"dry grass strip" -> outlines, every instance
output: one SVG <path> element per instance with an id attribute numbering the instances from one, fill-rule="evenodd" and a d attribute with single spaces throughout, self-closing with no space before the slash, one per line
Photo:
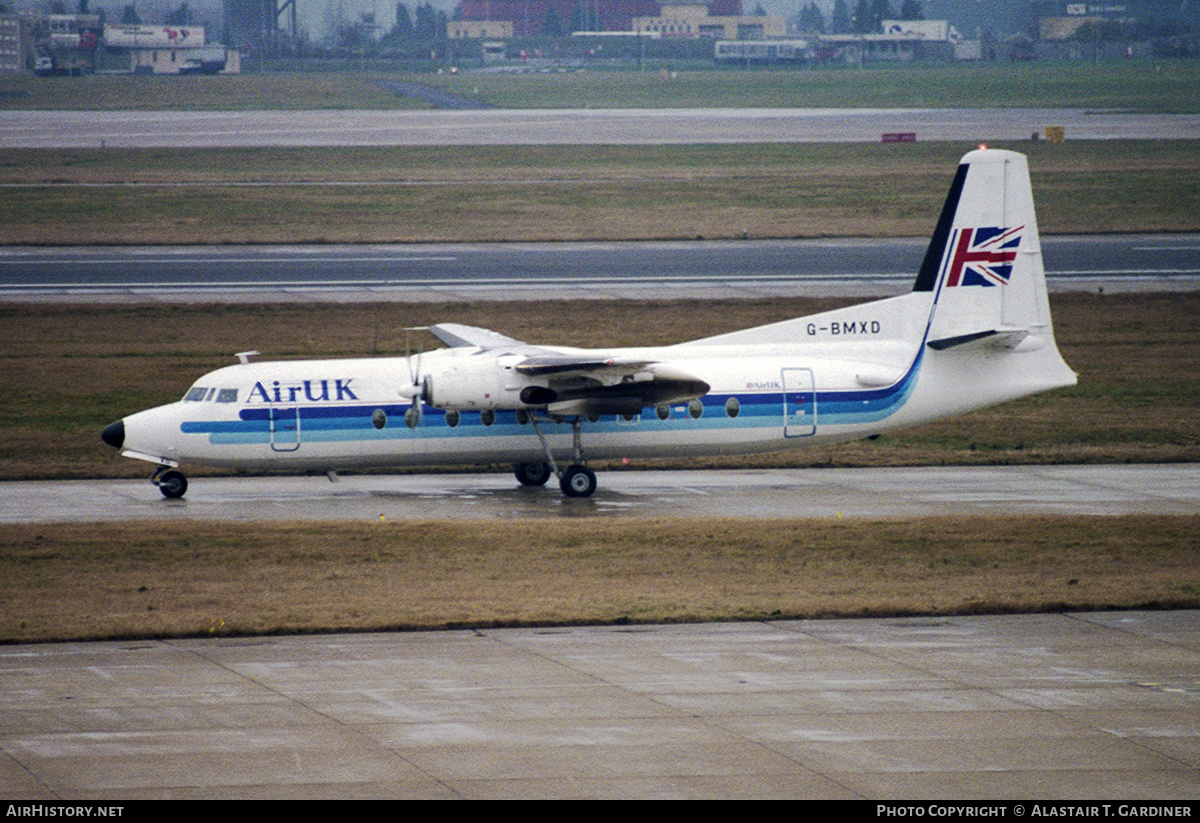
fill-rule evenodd
<path id="1" fill-rule="evenodd" d="M 1006 518 L 952 517 L 886 521 L 826 520 L 624 520 L 391 523 L 45 524 L 0 526 L 0 640 L 15 641 L 538 625 L 752 619 L 1200 606 L 1200 516 L 1034 517 Z"/>

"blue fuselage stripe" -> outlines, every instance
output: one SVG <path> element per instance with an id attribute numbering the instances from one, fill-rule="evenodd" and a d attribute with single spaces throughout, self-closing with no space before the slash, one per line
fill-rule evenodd
<path id="1" fill-rule="evenodd" d="M 181 424 L 183 434 L 207 434 L 213 444 L 227 445 L 261 443 L 294 435 L 298 419 L 301 441 L 325 442 L 386 440 L 402 438 L 473 437 L 488 435 L 514 435 L 531 432 L 528 422 L 520 424 L 515 411 L 496 411 L 492 425 L 485 425 L 480 412 L 459 412 L 457 424 L 450 427 L 445 410 L 423 406 L 419 425 L 411 428 L 404 423 L 408 405 L 359 403 L 354 405 L 302 405 L 242 408 L 236 420 L 191 420 Z M 824 391 L 813 392 L 785 392 L 709 394 L 702 398 L 703 412 L 699 418 L 690 416 L 687 404 L 672 404 L 667 420 L 661 420 L 653 410 L 647 410 L 633 422 L 609 414 L 587 426 L 592 433 L 619 432 L 635 424 L 642 431 L 675 431 L 682 425 L 693 430 L 783 428 L 784 409 L 811 408 L 814 420 L 820 427 L 875 423 L 895 413 L 911 395 L 922 356 L 918 354 L 903 378 L 891 386 L 876 389 Z M 737 399 L 737 416 L 726 413 L 729 399 Z M 380 410 L 386 418 L 382 428 L 377 425 Z"/>

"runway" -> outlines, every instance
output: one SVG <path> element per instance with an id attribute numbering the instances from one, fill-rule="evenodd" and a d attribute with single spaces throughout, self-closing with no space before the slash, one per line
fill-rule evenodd
<path id="1" fill-rule="evenodd" d="M 561 628 L 0 646 L 0 792 L 9 802 L 97 800 L 107 804 L 146 798 L 668 798 L 1049 801 L 1053 809 L 1107 800 L 1195 815 L 1200 791 L 1200 612 L 1176 611 Z"/>
<path id="2" fill-rule="evenodd" d="M 899 109 L 710 108 L 706 109 L 561 109 L 434 111 L 333 110 L 325 111 L 9 111 L 0 124 L 0 148 L 65 148 L 422 145 L 624 145 L 810 142 L 879 142 L 884 132 L 914 133 L 918 141 L 965 141 L 1028 140 L 1048 126 L 1062 126 L 1067 139 L 1195 139 L 1200 136 L 1200 114 L 1149 114 L 1069 108 Z"/>
<path id="3" fill-rule="evenodd" d="M 146 480 L 0 482 L 0 523 L 132 520 L 254 521 L 259 520 L 394 520 L 614 517 L 885 518 L 975 514 L 993 516 L 1036 514 L 1114 515 L 1136 513 L 1189 514 L 1200 513 L 1200 464 L 1175 465 L 1017 466 L 697 471 L 601 471 L 598 493 L 587 499 L 566 499 L 553 483 L 541 488 L 521 488 L 507 471 L 490 474 L 363 475 L 342 477 L 336 484 L 323 477 L 193 478 L 186 498 L 168 501 Z"/>
<path id="4" fill-rule="evenodd" d="M 910 289 L 929 240 L 922 238 L 636 242 L 420 244 L 416 245 L 216 247 L 10 247 L 0 252 L 0 300 L 24 301 L 179 302 L 204 300 L 273 302 L 454 301 L 546 299 L 626 299 L 756 297 L 772 295 L 879 297 Z M 1179 291 L 1193 289 L 1200 280 L 1200 234 L 1045 236 L 1041 238 L 1050 291 Z"/>

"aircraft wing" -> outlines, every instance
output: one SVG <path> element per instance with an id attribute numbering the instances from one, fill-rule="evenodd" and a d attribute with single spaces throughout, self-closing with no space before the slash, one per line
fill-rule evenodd
<path id="1" fill-rule="evenodd" d="M 428 327 L 429 332 L 433 334 L 444 343 L 452 348 L 473 346 L 486 349 L 499 347 L 526 346 L 523 342 L 484 328 L 452 323 L 442 323 Z"/>
<path id="2" fill-rule="evenodd" d="M 655 361 L 633 360 L 623 360 L 552 354 L 530 356 L 513 367 L 520 373 L 532 376 L 541 375 L 559 375 L 567 373 L 590 374 L 596 376 L 608 374 L 621 378 L 635 375 Z"/>
<path id="3" fill-rule="evenodd" d="M 487 329 L 451 323 L 430 326 L 428 330 L 450 347 L 476 347 L 489 351 L 502 350 L 516 361 L 506 367 L 537 382 L 521 391 L 521 400 L 529 406 L 545 406 L 549 412 L 559 414 L 617 413 L 636 414 L 644 407 L 688 401 L 706 394 L 710 388 L 709 384 L 697 377 L 667 363 L 641 359 L 609 357 L 596 351 L 563 352 L 534 346 Z"/>

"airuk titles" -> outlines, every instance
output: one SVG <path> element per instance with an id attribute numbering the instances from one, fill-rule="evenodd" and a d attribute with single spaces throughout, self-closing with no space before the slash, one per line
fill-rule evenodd
<path id="1" fill-rule="evenodd" d="M 815 336 L 819 334 L 827 334 L 831 336 L 851 336 L 876 335 L 881 332 L 881 323 L 875 319 L 865 321 L 833 321 L 828 324 L 809 323 L 806 328 L 809 336 Z"/>
<path id="2" fill-rule="evenodd" d="M 269 388 L 261 382 L 256 382 L 249 395 L 247 402 L 284 403 L 293 403 L 305 400 L 312 402 L 326 402 L 330 401 L 359 400 L 349 386 L 354 379 L 340 379 L 305 380 L 299 383 L 282 384 L 274 380 Z"/>

